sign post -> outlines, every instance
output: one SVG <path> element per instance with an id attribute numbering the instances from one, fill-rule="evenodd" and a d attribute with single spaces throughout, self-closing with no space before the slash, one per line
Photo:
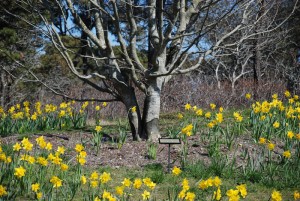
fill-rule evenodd
<path id="1" fill-rule="evenodd" d="M 167 166 L 168 170 L 168 173 L 170 173 L 170 169 L 171 165 L 170 160 L 170 150 L 171 144 L 181 144 L 180 138 L 159 138 L 159 144 L 168 144 L 168 168 Z"/>

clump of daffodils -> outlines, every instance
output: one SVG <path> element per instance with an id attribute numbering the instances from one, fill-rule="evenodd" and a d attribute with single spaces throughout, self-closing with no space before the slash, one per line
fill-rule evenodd
<path id="1" fill-rule="evenodd" d="M 188 125 L 183 128 L 182 127 L 181 133 L 186 135 L 187 136 L 191 136 L 192 134 L 193 125 L 191 124 Z"/>

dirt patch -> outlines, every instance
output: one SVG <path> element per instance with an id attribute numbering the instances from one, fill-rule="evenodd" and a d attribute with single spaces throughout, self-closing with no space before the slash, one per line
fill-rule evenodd
<path id="1" fill-rule="evenodd" d="M 87 158 L 87 166 L 92 168 L 102 166 L 108 166 L 117 168 L 120 167 L 128 167 L 135 168 L 142 167 L 148 164 L 155 163 L 161 164 L 165 167 L 167 167 L 168 149 L 168 145 L 158 144 L 157 147 L 157 155 L 156 159 L 150 159 L 147 151 L 149 144 L 145 141 L 137 142 L 128 137 L 122 147 L 118 149 L 118 144 L 111 139 L 109 135 L 102 138 L 102 142 L 98 154 L 96 152 L 96 148 L 92 142 L 92 134 L 88 132 L 81 132 L 78 131 L 74 132 L 66 132 L 51 134 L 47 133 L 30 135 L 29 139 L 34 142 L 37 137 L 43 135 L 45 140 L 52 143 L 54 151 L 59 146 L 63 146 L 67 149 L 65 154 L 69 160 L 69 164 L 76 161 L 76 153 L 74 150 L 75 145 L 82 142 L 85 146 L 85 149 L 88 155 Z M 255 154 L 260 154 L 263 149 L 250 138 L 246 136 L 238 137 L 230 150 L 225 144 L 220 144 L 218 149 L 222 156 L 227 156 L 230 162 L 234 157 L 237 168 L 245 165 L 247 154 L 251 156 L 255 157 Z M 209 141 L 201 139 L 199 135 L 189 137 L 188 143 L 188 161 L 195 162 L 200 160 L 207 164 L 211 163 L 210 151 L 214 151 L 214 149 L 210 147 Z M 172 165 L 180 166 L 182 144 L 180 145 L 172 145 L 170 153 Z M 1 138 L 1 142 L 4 144 L 12 144 L 23 139 L 18 135 L 14 135 L 7 137 Z M 280 146 L 276 147 L 273 157 L 276 157 L 281 151 Z"/>

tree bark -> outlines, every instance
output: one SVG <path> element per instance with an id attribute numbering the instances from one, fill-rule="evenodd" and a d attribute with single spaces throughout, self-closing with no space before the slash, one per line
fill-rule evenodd
<path id="1" fill-rule="evenodd" d="M 135 92 L 133 87 L 129 86 L 126 86 L 122 84 L 116 83 L 115 86 L 119 93 L 121 97 L 121 99 L 126 108 L 127 112 L 128 120 L 129 122 L 132 135 L 134 141 L 140 141 L 141 139 L 146 137 L 141 134 L 143 133 L 142 126 L 142 120 L 140 110 L 137 101 Z M 136 107 L 136 111 L 134 113 L 132 110 L 133 107 Z"/>
<path id="2" fill-rule="evenodd" d="M 143 118 L 144 132 L 146 134 L 149 141 L 157 141 L 160 136 L 159 127 L 160 102 L 161 96 L 161 92 L 163 85 L 164 81 L 164 77 L 159 77 L 157 78 L 153 78 L 153 79 L 149 81 L 149 85 L 147 89 L 147 92 L 144 104 Z"/>
<path id="3" fill-rule="evenodd" d="M 133 88 L 132 87 L 128 90 L 131 92 L 124 94 L 124 95 L 122 99 L 127 111 L 128 116 L 128 120 L 129 122 L 132 135 L 134 141 L 140 141 L 142 137 L 144 139 L 145 137 L 142 132 L 142 120 L 140 110 L 137 101 L 135 93 Z M 136 107 L 136 111 L 134 113 L 132 110 L 133 107 Z"/>
<path id="4" fill-rule="evenodd" d="M 260 46 L 262 43 L 262 36 L 261 34 L 257 34 L 256 38 L 254 41 L 254 52 L 253 57 L 254 55 L 253 68 L 253 74 L 254 88 L 254 92 L 253 96 L 254 100 L 258 100 L 259 98 L 259 90 L 261 79 L 261 70 L 262 54 Z M 264 13 L 265 11 L 265 0 L 261 0 L 259 4 L 259 9 L 257 19 L 260 19 Z M 262 18 L 257 24 L 255 28 L 255 33 L 259 33 L 263 27 L 264 25 L 264 21 Z"/>
<path id="5" fill-rule="evenodd" d="M 4 88 L 5 88 L 3 71 L 4 70 L 0 69 L 0 86 L 1 94 L 0 105 L 3 109 L 4 107 L 4 102 L 5 92 Z"/>

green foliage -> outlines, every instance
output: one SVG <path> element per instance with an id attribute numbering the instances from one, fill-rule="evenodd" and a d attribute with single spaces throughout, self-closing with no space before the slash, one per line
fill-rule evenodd
<path id="1" fill-rule="evenodd" d="M 57 106 L 51 104 L 47 104 L 42 106 L 40 102 L 36 102 L 34 106 L 30 107 L 29 106 L 21 107 L 19 103 L 15 106 L 10 107 L 8 111 L 4 111 L 0 106 L 0 117 L 1 115 L 0 124 L 0 136 L 4 137 L 15 133 L 19 133 L 19 134 L 38 131 L 53 130 L 77 129 L 82 128 L 86 126 L 87 115 L 85 110 L 81 109 L 80 111 L 76 110 L 74 103 L 69 102 L 67 108 L 60 108 L 58 111 Z M 66 105 L 68 103 L 63 103 Z"/>
<path id="2" fill-rule="evenodd" d="M 207 170 L 207 166 L 201 161 L 197 161 L 193 163 L 188 163 L 186 167 L 184 172 L 186 176 L 192 177 L 198 180 L 202 179 L 200 178 L 205 178 L 210 176 L 210 172 L 208 171 Z"/>
<path id="3" fill-rule="evenodd" d="M 155 160 L 157 156 L 157 150 L 158 146 L 157 143 L 149 142 L 147 145 L 147 157 L 148 155 L 149 159 L 153 159 Z"/>

